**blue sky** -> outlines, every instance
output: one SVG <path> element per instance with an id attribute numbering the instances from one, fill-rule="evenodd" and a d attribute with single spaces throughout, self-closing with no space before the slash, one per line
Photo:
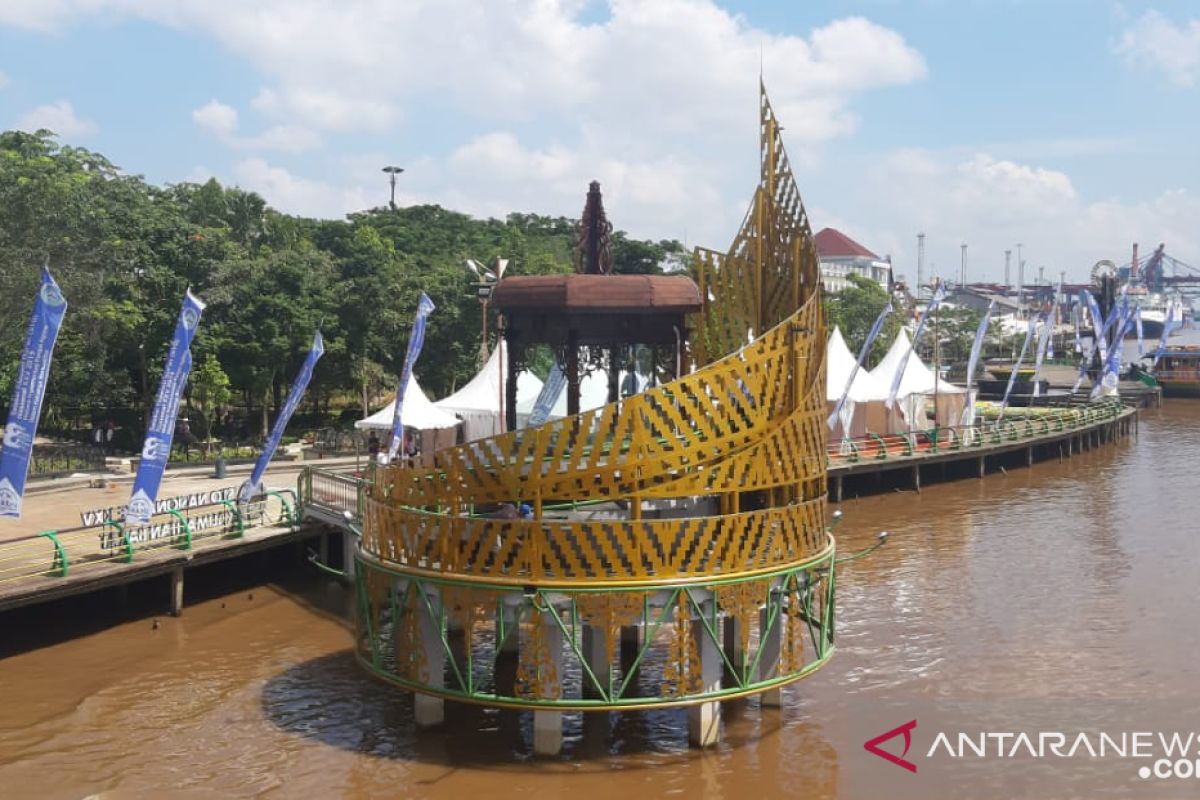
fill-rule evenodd
<path id="1" fill-rule="evenodd" d="M 1006 0 L 714 3 L 707 0 L 525 0 L 410 2 L 255 0 L 6 0 L 0 7 L 0 128 L 46 126 L 158 184 L 217 177 L 259 192 L 281 210 L 332 217 L 386 201 L 385 163 L 403 165 L 399 201 L 435 202 L 480 216 L 513 210 L 577 215 L 589 180 L 601 180 L 612 221 L 632 234 L 724 248 L 739 222 L 756 176 L 756 85 L 760 60 L 813 224 L 836 226 L 912 274 L 917 231 L 927 233 L 929 259 L 943 276 L 958 272 L 961 242 L 968 243 L 968 277 L 999 279 L 1005 250 L 1023 242 L 1029 270 L 1079 277 L 1099 258 L 1126 261 L 1133 240 L 1148 250 L 1161 241 L 1184 262 L 1200 264 L 1200 5 L 1179 0 L 1118 4 L 1080 0 Z"/>

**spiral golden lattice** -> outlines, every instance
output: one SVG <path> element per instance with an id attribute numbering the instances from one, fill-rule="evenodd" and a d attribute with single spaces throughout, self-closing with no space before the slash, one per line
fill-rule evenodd
<path id="1" fill-rule="evenodd" d="M 395 465 L 381 470 L 365 508 L 364 553 L 405 568 L 461 575 L 494 583 L 694 580 L 765 572 L 813 557 L 826 546 L 824 327 L 817 257 L 808 221 L 780 137 L 780 128 L 764 92 L 760 94 L 761 179 L 743 225 L 726 254 L 697 249 L 692 270 L 701 290 L 702 309 L 689 323 L 693 372 L 634 396 L 579 415 L 438 451 L 430 469 Z M 598 521 L 540 519 L 544 503 L 616 500 L 640 510 L 643 502 L 682 498 L 695 503 L 696 515 L 681 519 L 641 519 L 638 510 L 624 518 Z M 477 506 L 519 500 L 533 503 L 535 520 L 490 520 L 467 513 Z M 713 497 L 715 509 L 695 500 Z"/>

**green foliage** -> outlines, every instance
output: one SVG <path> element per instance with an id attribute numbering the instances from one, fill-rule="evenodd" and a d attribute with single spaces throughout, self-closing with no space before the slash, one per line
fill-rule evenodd
<path id="1" fill-rule="evenodd" d="M 826 300 L 827 323 L 830 330 L 839 327 L 851 351 L 857 355 L 865 341 L 875 320 L 888 302 L 890 296 L 878 283 L 856 274 L 851 274 L 847 276 L 852 285 L 828 296 Z M 883 327 L 868 356 L 864 366 L 871 369 L 881 360 L 900 329 L 903 317 L 899 309 L 886 318 Z"/>
<path id="2" fill-rule="evenodd" d="M 935 337 L 938 344 L 936 358 L 939 364 L 964 364 L 968 360 L 976 331 L 983 316 L 982 312 L 967 308 L 940 308 L 925 329 L 929 333 L 928 348 L 932 356 Z"/>
<path id="3" fill-rule="evenodd" d="M 215 355 L 210 352 L 199 365 L 192 370 L 190 377 L 191 397 L 197 408 L 196 433 L 203 441 L 211 437 L 211 427 L 214 411 L 221 406 L 229 402 L 232 397 L 229 378 Z"/>
<path id="4" fill-rule="evenodd" d="M 198 434 L 206 435 L 213 409 L 228 403 L 253 409 L 258 433 L 266 435 L 271 411 L 278 408 L 319 324 L 325 336 L 326 354 L 315 373 L 306 402 L 329 413 L 331 402 L 362 406 L 364 390 L 369 406 L 391 392 L 401 367 L 419 294 L 426 291 L 437 307 L 428 324 L 424 353 L 416 371 L 430 396 L 443 396 L 473 376 L 479 351 L 480 309 L 464 259 L 510 258 L 508 275 L 571 272 L 575 219 L 521 213 L 484 221 L 433 205 L 362 211 L 340 221 L 306 219 L 278 213 L 256 194 L 212 181 L 157 187 L 123 171 L 98 154 L 59 143 L 50 132 L 0 132 L 0 405 L 8 400 L 40 267 L 48 261 L 69 302 L 46 397 L 46 418 L 65 420 L 127 408 L 134 419 L 151 404 L 185 290 L 189 287 L 208 303 L 194 346 L 197 367 L 190 383 L 190 403 L 201 411 Z M 622 273 L 655 273 L 678 266 L 687 254 L 677 241 L 637 241 L 618 231 L 613 234 L 614 269 Z"/>

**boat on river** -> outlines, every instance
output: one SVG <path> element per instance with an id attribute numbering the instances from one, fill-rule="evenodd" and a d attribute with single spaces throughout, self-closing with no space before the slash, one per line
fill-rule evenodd
<path id="1" fill-rule="evenodd" d="M 1163 397 L 1200 397 L 1200 345 L 1182 345 L 1166 348 L 1152 374 L 1162 388 Z"/>

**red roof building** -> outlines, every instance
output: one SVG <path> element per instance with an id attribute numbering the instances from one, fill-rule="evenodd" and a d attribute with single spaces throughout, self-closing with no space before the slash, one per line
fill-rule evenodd
<path id="1" fill-rule="evenodd" d="M 835 229 L 826 227 L 814 235 L 814 242 L 821 259 L 843 257 L 864 257 L 873 260 L 879 260 L 878 256 L 845 234 Z"/>
<path id="2" fill-rule="evenodd" d="M 848 275 L 854 273 L 878 283 L 886 290 L 890 291 L 891 273 L 891 264 L 845 234 L 835 229 L 826 227 L 815 234 L 814 241 L 820 260 L 822 281 L 827 292 L 835 292 L 850 286 Z"/>

